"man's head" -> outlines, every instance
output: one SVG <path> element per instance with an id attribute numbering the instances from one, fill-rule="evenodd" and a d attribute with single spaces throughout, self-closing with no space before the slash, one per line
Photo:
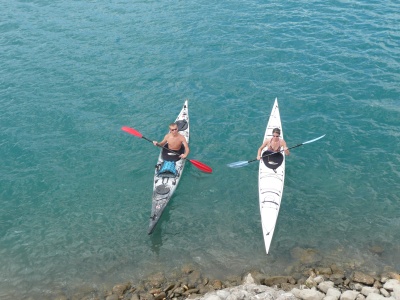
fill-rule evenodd
<path id="1" fill-rule="evenodd" d="M 169 125 L 169 129 L 171 133 L 177 133 L 178 131 L 178 127 L 176 123 L 172 123 Z"/>

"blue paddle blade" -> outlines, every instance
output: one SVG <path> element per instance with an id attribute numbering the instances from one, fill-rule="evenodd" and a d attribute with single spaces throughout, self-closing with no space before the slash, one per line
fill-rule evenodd
<path id="1" fill-rule="evenodd" d="M 234 162 L 226 165 L 229 167 L 234 168 L 238 168 L 243 167 L 249 164 L 249 162 L 247 161 L 237 161 L 239 162 Z"/>

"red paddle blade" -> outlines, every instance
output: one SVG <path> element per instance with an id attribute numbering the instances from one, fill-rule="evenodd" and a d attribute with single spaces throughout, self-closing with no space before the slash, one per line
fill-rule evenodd
<path id="1" fill-rule="evenodd" d="M 212 173 L 212 169 L 208 166 L 203 163 L 196 160 L 189 160 L 193 165 L 202 171 L 208 173 Z"/>
<path id="2" fill-rule="evenodd" d="M 141 138 L 142 138 L 142 134 L 134 129 L 126 126 L 123 126 L 121 129 L 126 132 L 133 135 L 138 137 Z"/>

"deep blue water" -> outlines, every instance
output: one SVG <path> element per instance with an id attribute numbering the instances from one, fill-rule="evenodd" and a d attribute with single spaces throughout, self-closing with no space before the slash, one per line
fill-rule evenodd
<path id="1" fill-rule="evenodd" d="M 41 300 L 59 290 L 69 293 L 84 286 L 100 286 L 137 279 L 156 271 L 167 271 L 192 262 L 210 276 L 237 274 L 254 267 L 280 274 L 295 262 L 292 253 L 297 247 L 315 249 L 321 257 L 321 264 L 333 262 L 371 271 L 390 266 L 400 271 L 400 199 L 398 185 L 400 177 L 400 74 L 400 3 L 396 1 L 230 1 L 226 3 L 205 0 L 195 1 L 5 1 L 0 12 L 0 299 L 12 299 L 30 296 Z M 279 102 L 285 138 L 289 147 L 325 134 L 321 141 L 294 149 L 286 164 L 286 180 L 281 209 L 269 256 L 265 254 L 258 207 L 257 163 L 238 169 L 227 168 L 226 163 L 255 158 L 275 96 Z M 159 151 L 149 143 L 120 131 L 122 125 L 133 127 L 151 139 L 161 139 L 179 111 L 185 99 L 189 99 L 191 127 L 191 157 L 213 167 L 213 174 L 204 174 L 188 163 L 178 188 L 154 234 L 148 237 L 147 228 L 151 207 L 152 175 Z M 383 247 L 380 256 L 370 250 L 375 246 Z"/>

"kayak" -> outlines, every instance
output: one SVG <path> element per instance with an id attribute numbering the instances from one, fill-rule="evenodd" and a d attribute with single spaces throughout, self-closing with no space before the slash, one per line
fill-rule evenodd
<path id="1" fill-rule="evenodd" d="M 148 234 L 152 233 L 169 201 L 173 195 L 178 185 L 185 165 L 186 159 L 180 159 L 174 162 L 166 161 L 162 158 L 163 148 L 162 148 L 159 155 L 157 163 L 155 168 L 152 201 L 152 206 Z M 178 132 L 185 137 L 186 140 L 189 145 L 189 123 L 188 100 L 185 100 L 184 104 L 175 122 L 178 126 Z M 171 164 L 175 165 L 168 171 L 163 171 L 164 169 L 169 170 L 164 167 Z M 171 160 L 177 159 L 175 153 L 167 153 L 171 156 Z"/>
<path id="2" fill-rule="evenodd" d="M 259 190 L 259 200 L 262 228 L 266 252 L 268 254 L 277 220 L 281 203 L 284 185 L 285 173 L 285 155 L 283 151 L 260 159 L 259 166 L 258 188 Z M 263 141 L 272 137 L 273 136 L 272 132 L 274 128 L 278 128 L 282 131 L 280 137 L 283 138 L 283 133 L 277 97 L 276 98 L 268 121 Z M 261 156 L 265 156 L 267 153 L 267 146 L 261 151 Z"/>

